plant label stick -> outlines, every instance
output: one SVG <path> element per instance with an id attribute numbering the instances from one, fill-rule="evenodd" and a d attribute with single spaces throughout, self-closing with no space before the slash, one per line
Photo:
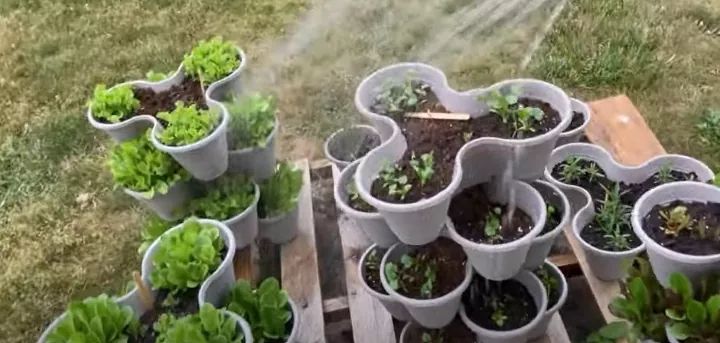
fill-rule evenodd
<path id="1" fill-rule="evenodd" d="M 145 309 L 149 310 L 153 308 L 154 298 L 151 292 L 145 283 L 142 279 L 138 271 L 134 271 L 133 276 L 134 282 L 138 290 L 141 301 Z"/>
<path id="2" fill-rule="evenodd" d="M 431 119 L 444 120 L 458 120 L 465 121 L 470 119 L 470 115 L 466 113 L 448 113 L 426 112 L 410 112 L 405 114 L 406 118 Z"/>

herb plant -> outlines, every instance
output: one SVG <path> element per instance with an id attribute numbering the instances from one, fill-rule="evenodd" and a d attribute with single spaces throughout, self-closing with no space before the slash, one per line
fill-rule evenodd
<path id="1" fill-rule="evenodd" d="M 542 265 L 542 266 L 533 271 L 533 272 L 541 281 L 545 287 L 548 298 L 548 308 L 552 307 L 559 297 L 560 287 L 558 280 L 547 265 Z"/>
<path id="2" fill-rule="evenodd" d="M 228 129 L 232 136 L 232 145 L 231 150 L 235 150 L 250 147 L 265 147 L 268 137 L 274 129 L 277 110 L 277 105 L 275 99 L 269 95 L 267 96 L 257 93 L 242 98 L 234 99 L 232 103 L 226 103 L 230 117 L 230 123 Z"/>
<path id="3" fill-rule="evenodd" d="M 69 305 L 67 314 L 53 331 L 47 336 L 47 343 L 86 342 L 124 342 L 138 334 L 140 324 L 130 307 L 117 304 L 112 298 L 104 294 L 96 297 L 87 298 L 81 302 L 74 302 Z"/>
<path id="4" fill-rule="evenodd" d="M 656 176 L 656 180 L 661 184 L 667 183 L 670 182 L 675 181 L 674 177 L 672 173 L 672 165 L 670 164 L 663 164 L 658 171 Z"/>
<path id="5" fill-rule="evenodd" d="M 687 208 L 684 206 L 675 206 L 677 207 L 659 212 L 664 223 L 661 227 L 661 230 L 668 236 L 676 237 L 682 230 L 692 230 L 693 221 L 687 212 Z"/>
<path id="6" fill-rule="evenodd" d="M 207 41 L 202 40 L 194 47 L 190 53 L 185 55 L 183 61 L 183 66 L 186 73 L 200 82 L 205 85 L 210 84 L 223 78 L 232 73 L 240 64 L 240 58 L 236 49 L 232 43 L 224 41 L 219 37 L 215 37 Z"/>
<path id="7" fill-rule="evenodd" d="M 139 255 L 143 255 L 145 252 L 154 241 L 169 229 L 178 224 L 178 221 L 167 221 L 157 216 L 151 216 L 145 223 L 141 232 L 141 238 L 142 242 L 138 250 Z"/>
<path id="8" fill-rule="evenodd" d="M 622 232 L 628 232 L 630 226 L 630 218 L 632 207 L 621 203 L 621 197 L 620 186 L 616 183 L 612 189 L 608 189 L 603 186 L 605 190 L 605 195 L 604 200 L 599 200 L 600 206 L 594 219 L 606 240 L 607 246 L 616 251 L 622 251 L 630 248 L 630 244 L 629 239 L 630 235 Z"/>
<path id="9" fill-rule="evenodd" d="M 419 254 L 413 257 L 405 253 L 400 260 L 400 265 L 393 262 L 387 262 L 384 271 L 389 284 L 392 289 L 397 290 L 402 289 L 405 293 L 410 293 L 411 284 L 421 282 L 420 291 L 420 296 L 427 299 L 432 298 L 433 292 L 437 278 L 437 266 L 435 261 L 428 254 Z"/>
<path id="10" fill-rule="evenodd" d="M 431 179 L 434 174 L 434 165 L 433 152 L 431 151 L 430 153 L 426 153 L 421 155 L 419 161 L 413 153 L 410 163 L 411 166 L 418 176 L 420 180 L 421 186 L 423 186 Z"/>
<path id="11" fill-rule="evenodd" d="M 410 76 L 408 76 L 405 80 L 401 82 L 393 80 L 385 83 L 381 91 L 375 98 L 376 103 L 375 108 L 384 113 L 391 115 L 398 115 L 407 112 L 417 111 L 420 107 L 428 99 L 426 99 L 430 86 Z"/>
<path id="12" fill-rule="evenodd" d="M 152 197 L 156 194 L 166 194 L 171 186 L 180 181 L 188 180 L 190 176 L 171 156 L 155 148 L 149 140 L 150 129 L 147 133 L 136 138 L 120 143 L 112 148 L 108 164 L 116 185 L 141 193 L 147 197 Z"/>
<path id="13" fill-rule="evenodd" d="M 245 341 L 243 333 L 239 328 L 238 324 L 234 319 L 227 315 L 222 311 L 214 308 L 211 304 L 206 303 L 201 306 L 199 313 L 179 318 L 175 318 L 171 315 L 167 314 L 163 314 L 156 324 L 155 329 L 158 333 L 156 343 L 179 343 L 183 342 L 204 343 L 241 343 Z"/>
<path id="14" fill-rule="evenodd" d="M 255 199 L 255 185 L 246 175 L 237 175 L 235 176 L 224 176 L 211 184 L 203 196 L 192 200 L 189 205 L 189 212 L 194 216 L 213 219 L 221 221 L 227 220 L 242 213 L 246 209 L 251 206 Z"/>
<path id="15" fill-rule="evenodd" d="M 440 332 L 439 329 L 435 334 L 426 332 L 423 332 L 422 337 L 421 335 L 422 343 L 444 343 L 444 338 Z"/>
<path id="16" fill-rule="evenodd" d="M 208 110 L 198 110 L 195 104 L 186 106 L 181 102 L 176 102 L 176 108 L 171 112 L 161 112 L 157 114 L 157 117 L 167 122 L 167 126 L 159 134 L 158 138 L 162 143 L 173 146 L 178 146 L 190 144 L 198 141 L 210 134 L 215 128 L 220 117 L 216 112 Z"/>
<path id="17" fill-rule="evenodd" d="M 139 100 L 135 99 L 131 85 L 118 86 L 108 90 L 105 85 L 99 83 L 94 90 L 93 97 L 88 103 L 93 116 L 97 119 L 112 123 L 118 123 L 132 116 L 135 111 L 140 105 Z"/>
<path id="18" fill-rule="evenodd" d="M 277 164 L 275 172 L 270 178 L 262 182 L 260 186 L 261 192 L 258 208 L 259 216 L 263 218 L 273 217 L 287 213 L 297 205 L 300 192 L 303 184 L 301 171 L 291 166 L 286 162 Z"/>
<path id="19" fill-rule="evenodd" d="M 502 240 L 501 232 L 502 230 L 501 220 L 502 210 L 500 207 L 494 207 L 491 211 L 486 214 L 485 220 L 484 233 L 489 242 L 491 243 Z"/>
<path id="20" fill-rule="evenodd" d="M 584 174 L 584 168 L 579 164 L 582 160 L 580 157 L 571 156 L 566 158 L 561 166 L 560 173 L 560 181 L 571 184 L 577 183 Z"/>
<path id="21" fill-rule="evenodd" d="M 490 109 L 499 116 L 504 124 L 511 124 L 513 128 L 513 137 L 522 137 L 523 132 L 536 132 L 535 125 L 541 121 L 545 115 L 541 109 L 534 107 L 526 107 L 518 103 L 521 90 L 519 87 L 512 87 L 505 95 L 498 90 L 496 90 L 490 93 L 485 100 Z"/>
<path id="22" fill-rule="evenodd" d="M 254 340 L 261 343 L 278 340 L 284 341 L 290 336 L 286 326 L 292 318 L 292 314 L 288 300 L 288 294 L 280 288 L 279 283 L 276 278 L 268 278 L 263 281 L 257 289 L 253 289 L 249 282 L 245 280 L 239 280 L 231 290 L 224 302 L 228 310 L 236 313 L 247 320 L 252 329 Z"/>
<path id="23" fill-rule="evenodd" d="M 402 173 L 398 165 L 388 165 L 381 171 L 379 175 L 383 182 L 382 187 L 387 190 L 389 196 L 398 198 L 403 201 L 408 192 L 412 189 L 412 185 L 408 183 L 408 177 Z"/>
<path id="24" fill-rule="evenodd" d="M 151 283 L 155 289 L 165 289 L 176 295 L 186 289 L 191 289 L 197 287 L 220 265 L 224 243 L 221 237 L 218 228 L 210 224 L 202 224 L 194 219 L 189 219 L 183 223 L 181 228 L 161 236 L 158 248 L 152 258 L 154 269 L 150 276 Z"/>

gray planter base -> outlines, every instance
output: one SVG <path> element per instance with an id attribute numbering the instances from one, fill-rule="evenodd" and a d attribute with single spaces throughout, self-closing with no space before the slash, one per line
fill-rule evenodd
<path id="1" fill-rule="evenodd" d="M 267 239 L 274 244 L 284 244 L 294 239 L 298 233 L 298 228 L 299 206 L 297 205 L 286 214 L 270 218 L 259 218 L 259 236 L 262 238 Z"/>

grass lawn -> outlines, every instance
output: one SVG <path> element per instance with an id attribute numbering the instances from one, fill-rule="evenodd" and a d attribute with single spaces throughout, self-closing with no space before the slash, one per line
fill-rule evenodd
<path id="1" fill-rule="evenodd" d="M 425 60 L 446 70 L 457 88 L 469 88 L 516 76 L 531 76 L 552 81 L 580 98 L 589 99 L 625 92 L 634 100 L 668 151 L 700 157 L 717 169 L 720 165 L 716 147 L 699 145 L 694 127 L 706 109 L 720 106 L 717 90 L 720 86 L 720 38 L 703 32 L 720 26 L 720 0 L 645 1 L 637 0 L 571 0 L 525 71 L 518 67 L 558 0 L 530 1 L 415 0 L 397 1 L 304 0 L 82 1 L 6 0 L 0 3 L 0 194 L 0 324 L 1 342 L 33 342 L 44 327 L 73 299 L 120 289 L 138 267 L 139 230 L 147 213 L 125 195 L 114 189 L 104 161 L 111 141 L 85 121 L 84 105 L 95 83 L 111 84 L 142 77 L 147 70 L 174 71 L 182 56 L 198 40 L 219 34 L 243 47 L 250 57 L 248 83 L 254 89 L 269 90 L 279 95 L 283 131 L 280 139 L 284 157 L 319 157 L 319 143 L 330 131 L 359 119 L 352 102 L 353 90 L 365 74 L 386 64 L 409 59 Z"/>

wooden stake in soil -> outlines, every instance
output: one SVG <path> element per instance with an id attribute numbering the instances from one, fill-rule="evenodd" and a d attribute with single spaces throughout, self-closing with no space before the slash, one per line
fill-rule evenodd
<path id="1" fill-rule="evenodd" d="M 427 112 L 410 112 L 405 114 L 405 118 L 429 119 L 444 120 L 457 120 L 466 121 L 470 119 L 470 115 L 466 113 L 449 113 Z"/>
<path id="2" fill-rule="evenodd" d="M 134 282 L 138 290 L 141 301 L 145 310 L 149 310 L 153 308 L 154 301 L 154 297 L 149 289 L 145 283 L 142 279 L 138 271 L 134 271 L 133 276 Z"/>

